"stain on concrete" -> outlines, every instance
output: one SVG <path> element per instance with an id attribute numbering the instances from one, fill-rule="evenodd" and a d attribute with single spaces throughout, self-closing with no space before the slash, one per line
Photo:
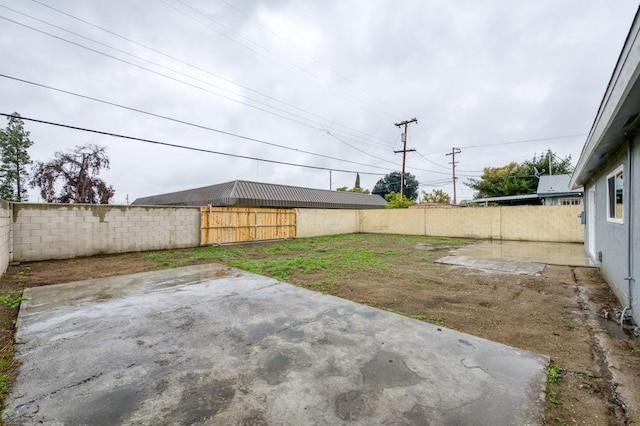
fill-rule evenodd
<path id="1" fill-rule="evenodd" d="M 468 346 L 473 347 L 473 344 L 472 344 L 466 340 L 462 339 L 458 339 L 458 342 L 464 345 Z"/>
<path id="2" fill-rule="evenodd" d="M 335 401 L 335 412 L 338 417 L 346 421 L 353 421 L 358 420 L 364 416 L 369 410 L 366 394 L 360 390 L 352 390 L 338 395 Z"/>
<path id="3" fill-rule="evenodd" d="M 421 381 L 420 377 L 406 366 L 403 360 L 395 353 L 384 351 L 378 351 L 375 357 L 369 361 L 360 369 L 365 385 L 376 388 L 389 388 L 413 385 Z"/>
<path id="4" fill-rule="evenodd" d="M 268 424 L 264 416 L 264 413 L 260 411 L 254 410 L 249 413 L 249 415 L 241 419 L 238 423 L 239 426 L 267 426 Z"/>
<path id="5" fill-rule="evenodd" d="M 107 393 L 103 393 L 84 403 L 78 403 L 68 417 L 61 421 L 65 424 L 105 426 L 124 423 L 127 418 L 134 413 L 139 403 L 146 399 L 147 395 L 138 386 L 124 386 L 113 390 Z"/>
<path id="6" fill-rule="evenodd" d="M 224 412 L 230 405 L 235 395 L 234 380 L 213 380 L 209 374 L 188 373 L 180 380 L 185 386 L 181 395 L 178 413 L 174 413 L 171 417 L 179 417 L 179 424 L 184 425 L 191 425 L 206 422 L 210 420 L 220 413 Z"/>
<path id="7" fill-rule="evenodd" d="M 287 374 L 292 366 L 292 360 L 288 355 L 281 353 L 276 353 L 269 358 L 260 373 L 261 376 L 268 384 L 273 385 L 279 384 L 285 380 Z"/>
<path id="8" fill-rule="evenodd" d="M 433 409 L 419 404 L 415 404 L 409 412 L 403 413 L 403 416 L 407 421 L 406 425 L 417 426 L 425 426 L 435 424 L 439 424 L 434 421 L 436 416 Z"/>
<path id="9" fill-rule="evenodd" d="M 267 336 L 271 335 L 277 332 L 278 328 L 275 324 L 268 322 L 260 323 L 247 327 L 247 335 L 246 339 L 251 343 L 255 343 L 261 341 Z"/>
<path id="10" fill-rule="evenodd" d="M 270 385 L 277 385 L 287 380 L 287 375 L 292 371 L 298 371 L 306 369 L 311 366 L 310 356 L 303 350 L 296 348 L 288 348 L 286 349 L 278 349 L 272 352 L 257 370 L 256 375 Z"/>

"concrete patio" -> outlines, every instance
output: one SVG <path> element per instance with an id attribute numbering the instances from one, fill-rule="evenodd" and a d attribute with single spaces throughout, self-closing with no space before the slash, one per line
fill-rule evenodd
<path id="1" fill-rule="evenodd" d="M 298 288 L 272 279 L 217 265 L 205 265 L 27 289 L 16 327 L 18 376 L 4 414 L 5 422 L 23 423 L 108 425 L 115 424 L 383 424 L 406 425 L 441 424 L 541 424 L 543 418 L 546 357 L 334 297 Z"/>

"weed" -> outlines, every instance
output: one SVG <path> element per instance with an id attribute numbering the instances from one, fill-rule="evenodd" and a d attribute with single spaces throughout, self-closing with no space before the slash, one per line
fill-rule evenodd
<path id="1" fill-rule="evenodd" d="M 13 366 L 14 358 L 13 349 L 12 345 L 8 345 L 1 349 L 0 350 L 0 399 L 3 400 L 8 391 L 8 388 L 12 380 L 13 372 Z"/>
<path id="2" fill-rule="evenodd" d="M 23 280 L 28 269 L 23 267 L 24 268 L 19 268 L 17 272 L 17 280 L 19 281 Z"/>
<path id="3" fill-rule="evenodd" d="M 640 356 L 640 348 L 636 348 L 638 349 L 632 349 L 631 352 L 633 355 L 637 355 Z"/>
<path id="4" fill-rule="evenodd" d="M 334 279 L 329 278 L 309 283 L 307 286 L 310 289 L 321 292 L 326 294 L 335 288 L 339 286 L 339 285 Z"/>
<path id="5" fill-rule="evenodd" d="M 560 426 L 574 426 L 574 424 L 572 423 L 565 422 L 564 420 L 559 417 L 555 416 L 553 420 Z"/>
<path id="6" fill-rule="evenodd" d="M 10 308 L 14 308 L 18 307 L 21 303 L 23 301 L 28 299 L 21 294 L 23 293 L 19 293 L 15 295 L 8 294 L 2 295 L 0 295 L 0 303 Z"/>
<path id="7" fill-rule="evenodd" d="M 561 380 L 563 371 L 561 367 L 556 364 L 552 361 L 546 369 L 547 379 L 546 394 L 550 402 L 558 406 L 561 402 L 558 396 L 556 388 L 556 384 Z"/>
<path id="8" fill-rule="evenodd" d="M 407 313 L 388 307 L 381 306 L 377 304 L 369 304 L 372 306 L 391 312 L 413 319 L 431 323 L 435 325 L 442 326 L 444 325 L 444 319 L 438 316 L 430 316 L 418 314 L 413 314 Z"/>

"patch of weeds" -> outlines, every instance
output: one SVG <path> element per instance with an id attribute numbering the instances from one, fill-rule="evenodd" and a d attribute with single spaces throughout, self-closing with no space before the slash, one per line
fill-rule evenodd
<path id="1" fill-rule="evenodd" d="M 557 405 L 562 404 L 558 396 L 556 388 L 556 384 L 561 380 L 563 371 L 561 367 L 551 361 L 549 365 L 545 370 L 547 375 L 547 380 L 546 393 L 547 397 L 552 404 Z"/>
<path id="2" fill-rule="evenodd" d="M 309 283 L 307 285 L 308 288 L 317 291 L 324 293 L 328 293 L 332 290 L 339 286 L 338 282 L 331 278 L 327 278 L 322 280 Z"/>
<path id="3" fill-rule="evenodd" d="M 20 306 L 21 302 L 28 299 L 26 296 L 25 298 L 21 292 L 14 295 L 8 294 L 0 295 L 0 303 L 7 307 L 12 308 L 16 308 Z"/>
<path id="4" fill-rule="evenodd" d="M 556 416 L 552 419 L 560 426 L 574 426 L 574 424 L 572 423 L 565 422 L 564 420 L 559 417 Z"/>
<path id="5" fill-rule="evenodd" d="M 4 401 L 4 398 L 8 392 L 10 383 L 11 383 L 13 376 L 13 366 L 14 358 L 13 349 L 12 345 L 8 345 L 1 349 L 0 350 L 0 400 Z"/>
<path id="6" fill-rule="evenodd" d="M 18 269 L 17 274 L 17 279 L 18 281 L 22 281 L 24 278 L 27 271 L 28 271 L 28 267 L 22 267 Z"/>
<path id="7" fill-rule="evenodd" d="M 180 265 L 177 260 L 180 255 L 178 252 L 170 251 L 163 251 L 161 252 L 154 252 L 145 254 L 145 259 L 155 262 L 159 268 L 172 268 L 176 267 Z"/>
<path id="8" fill-rule="evenodd" d="M 637 349 L 632 349 L 631 352 L 634 356 L 635 355 L 640 356 L 640 350 L 638 347 Z"/>
<path id="9" fill-rule="evenodd" d="M 381 306 L 377 304 L 371 304 L 371 306 L 377 307 L 381 309 L 401 315 L 413 319 L 431 323 L 435 325 L 442 326 L 444 325 L 444 319 L 438 316 L 430 316 L 418 314 L 413 314 L 407 313 L 388 307 Z"/>

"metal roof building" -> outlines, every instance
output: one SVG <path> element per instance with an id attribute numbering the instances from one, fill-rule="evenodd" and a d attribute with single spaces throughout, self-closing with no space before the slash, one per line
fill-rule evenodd
<path id="1" fill-rule="evenodd" d="M 539 183 L 537 189 L 537 194 L 541 197 L 547 197 L 554 196 L 558 197 L 565 196 L 575 196 L 579 195 L 583 192 L 583 188 L 579 187 L 575 189 L 571 189 L 570 185 L 571 181 L 571 175 L 567 174 L 560 174 L 556 175 L 544 175 L 540 176 Z"/>
<path id="2" fill-rule="evenodd" d="M 380 209 L 386 207 L 386 201 L 379 195 L 366 194 L 325 190 L 283 185 L 238 180 L 219 184 L 170 193 L 138 198 L 132 204 L 137 205 L 194 206 L 223 206 L 246 207 L 349 209 Z"/>
<path id="3" fill-rule="evenodd" d="M 539 181 L 536 194 L 528 194 L 485 198 L 470 200 L 474 203 L 484 203 L 485 207 L 490 203 L 504 204 L 509 205 L 556 205 L 563 204 L 560 200 L 572 198 L 580 199 L 583 191 L 582 187 L 574 189 L 570 188 L 571 175 L 565 174 L 559 174 L 557 175 L 543 175 L 539 177 Z M 581 204 L 572 202 L 567 204 Z"/>

